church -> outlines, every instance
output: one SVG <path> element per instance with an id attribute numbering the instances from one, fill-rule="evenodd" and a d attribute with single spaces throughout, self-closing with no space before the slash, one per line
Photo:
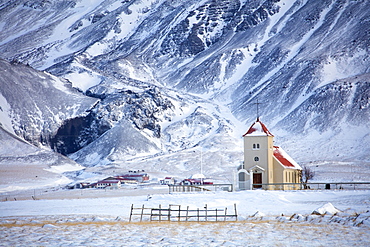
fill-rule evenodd
<path id="1" fill-rule="evenodd" d="M 293 189 L 299 189 L 301 185 L 288 184 L 291 183 L 300 183 L 301 179 L 301 174 L 302 168 L 280 147 L 274 145 L 273 135 L 261 121 L 258 117 L 257 119 L 243 136 L 244 142 L 244 162 L 238 169 L 238 182 L 240 190 L 246 190 L 260 188 L 270 190 L 281 189 L 286 190 Z"/>

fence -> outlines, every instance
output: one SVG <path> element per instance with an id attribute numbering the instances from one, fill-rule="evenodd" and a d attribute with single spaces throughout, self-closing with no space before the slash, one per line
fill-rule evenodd
<path id="1" fill-rule="evenodd" d="M 143 205 L 136 209 L 132 203 L 130 212 L 130 216 L 129 220 L 130 222 L 137 218 L 136 221 L 160 221 L 158 222 L 165 221 L 187 221 L 207 221 L 215 222 L 222 221 L 237 221 L 237 213 L 236 204 L 234 204 L 234 214 L 228 214 L 227 206 L 223 209 L 209 209 L 207 204 L 202 208 L 193 209 L 189 209 L 187 205 L 186 209 L 182 209 L 181 205 L 169 205 L 168 208 L 162 208 L 160 204 L 157 208 L 147 208 Z"/>
<path id="2" fill-rule="evenodd" d="M 6 192 L 1 194 L 0 197 L 0 201 L 8 201 L 27 200 L 37 200 L 42 196 L 48 192 L 47 189 L 32 189 L 34 190 L 15 191 Z M 48 190 L 53 191 L 55 191 L 59 189 L 60 188 L 51 188 Z"/>
<path id="3" fill-rule="evenodd" d="M 169 191 L 170 194 L 175 193 L 198 192 L 206 192 L 225 191 L 232 192 L 233 190 L 233 185 L 231 184 L 203 184 L 199 185 L 168 185 Z"/>
<path id="4" fill-rule="evenodd" d="M 303 184 L 305 183 L 280 183 L 258 184 L 253 184 L 253 187 L 258 186 L 265 190 L 297 190 L 297 189 L 301 190 L 305 189 L 316 190 L 326 189 L 328 190 L 332 189 L 349 190 L 370 190 L 370 182 L 320 182 L 314 183 L 310 182 L 310 183 Z M 252 188 L 255 189 L 257 188 Z"/>

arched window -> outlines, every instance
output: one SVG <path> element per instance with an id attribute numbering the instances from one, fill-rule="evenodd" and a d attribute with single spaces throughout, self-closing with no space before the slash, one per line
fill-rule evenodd
<path id="1" fill-rule="evenodd" d="M 243 181 L 242 182 L 246 181 L 246 177 L 247 177 L 245 172 L 240 172 L 239 175 L 239 181 Z"/>
<path id="2" fill-rule="evenodd" d="M 257 149 L 261 148 L 260 147 L 259 143 L 258 145 L 257 143 Z"/>
<path id="3" fill-rule="evenodd" d="M 254 161 L 258 162 L 259 161 L 259 157 L 255 156 L 257 157 L 254 157 Z"/>
<path id="4" fill-rule="evenodd" d="M 253 149 L 256 149 L 256 144 L 253 144 Z"/>

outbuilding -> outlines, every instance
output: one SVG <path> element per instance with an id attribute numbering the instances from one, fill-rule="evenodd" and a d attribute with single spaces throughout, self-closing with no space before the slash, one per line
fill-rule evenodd
<path id="1" fill-rule="evenodd" d="M 96 188 L 101 189 L 107 189 L 105 188 L 114 189 L 119 189 L 121 186 L 121 181 L 119 180 L 103 180 L 98 182 L 97 183 Z"/>

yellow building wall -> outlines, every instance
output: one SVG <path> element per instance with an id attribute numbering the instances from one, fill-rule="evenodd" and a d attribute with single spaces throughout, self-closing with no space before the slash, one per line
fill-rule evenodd
<path id="1" fill-rule="evenodd" d="M 257 165 L 266 170 L 262 174 L 262 183 L 271 183 L 271 180 L 273 180 L 273 136 L 244 136 L 244 168 L 249 171 L 253 167 Z M 256 148 L 253 148 L 253 144 L 255 144 Z M 255 160 L 256 157 L 258 157 L 258 161 Z M 256 147 L 259 143 L 259 148 Z"/>
<path id="2" fill-rule="evenodd" d="M 300 183 L 300 171 L 295 169 L 290 169 L 284 168 L 275 158 L 274 160 L 274 174 L 275 174 L 273 183 Z M 293 189 L 300 189 L 300 185 L 284 185 L 283 188 L 280 186 L 274 186 L 276 190 L 277 189 L 282 189 L 286 190 Z"/>
<path id="3" fill-rule="evenodd" d="M 262 172 L 262 183 L 266 184 L 269 183 L 299 183 L 300 181 L 299 170 L 293 169 L 287 169 L 283 167 L 273 155 L 273 136 L 250 136 L 248 135 L 244 137 L 244 169 L 248 171 L 254 166 L 258 166 L 264 169 L 264 172 Z M 283 186 L 270 186 L 265 189 L 299 189 L 300 186 L 285 185 Z M 255 157 L 258 157 L 258 161 L 255 160 Z M 256 144 L 260 144 L 258 149 Z M 256 146 L 254 149 L 253 144 L 255 144 Z"/>
<path id="4" fill-rule="evenodd" d="M 274 182 L 272 183 L 284 183 L 285 181 L 284 170 L 285 170 L 276 159 L 273 160 L 274 168 L 274 172 L 275 176 L 274 177 Z"/>

